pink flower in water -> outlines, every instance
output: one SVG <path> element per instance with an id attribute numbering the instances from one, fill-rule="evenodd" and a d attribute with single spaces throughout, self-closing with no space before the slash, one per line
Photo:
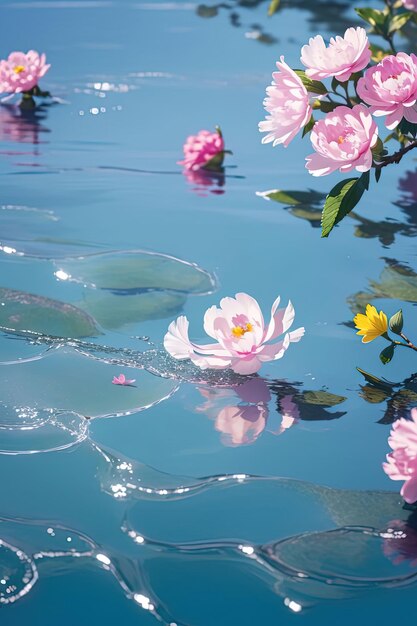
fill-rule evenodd
<path id="1" fill-rule="evenodd" d="M 40 55 L 35 51 L 31 50 L 26 53 L 20 52 L 14 52 L 10 54 L 7 60 L 0 60 L 0 93 L 19 93 L 30 90 L 38 84 L 39 79 L 43 77 L 49 69 L 50 65 L 46 63 L 46 59 L 45 54 Z"/>
<path id="2" fill-rule="evenodd" d="M 255 299 L 244 293 L 238 293 L 235 298 L 228 297 L 221 300 L 219 308 L 212 306 L 206 312 L 204 318 L 204 328 L 207 334 L 217 341 L 213 344 L 200 345 L 191 342 L 188 333 L 189 322 L 184 315 L 171 323 L 164 339 L 165 349 L 175 358 L 180 360 L 189 359 L 202 369 L 231 369 L 236 373 L 246 375 L 256 373 L 260 368 L 262 363 L 282 358 L 291 342 L 298 342 L 304 334 L 304 327 L 288 333 L 295 316 L 294 309 L 290 301 L 285 309 L 278 309 L 280 298 L 277 298 L 272 307 L 270 323 L 266 326 L 259 305 Z M 284 337 L 280 342 L 269 343 L 283 333 Z"/>
<path id="3" fill-rule="evenodd" d="M 192 135 L 188 137 L 183 147 L 184 153 L 184 160 L 177 163 L 183 165 L 186 170 L 196 171 L 207 166 L 212 159 L 216 158 L 216 168 L 220 168 L 223 161 L 225 148 L 224 140 L 220 131 L 212 132 L 206 130 L 202 130 L 196 135 Z"/>
<path id="4" fill-rule="evenodd" d="M 402 0 L 402 3 L 404 7 L 410 10 L 416 11 L 417 13 L 417 0 Z"/>
<path id="5" fill-rule="evenodd" d="M 301 54 L 301 61 L 308 68 L 306 71 L 307 76 L 313 79 L 321 80 L 328 77 L 334 77 L 343 82 L 348 80 L 352 74 L 365 68 L 370 61 L 371 57 L 368 38 L 365 29 L 360 27 L 355 28 L 351 27 L 346 30 L 343 37 L 339 36 L 330 39 L 329 47 L 326 46 L 322 36 L 318 35 L 309 39 L 309 44 L 302 47 Z"/>
<path id="6" fill-rule="evenodd" d="M 276 64 L 280 71 L 272 74 L 273 79 L 272 84 L 266 88 L 267 96 L 264 101 L 264 108 L 269 114 L 264 121 L 259 122 L 259 131 L 269 133 L 262 139 L 262 143 L 268 143 L 273 142 L 273 147 L 281 143 L 286 147 L 311 118 L 312 112 L 309 95 L 299 76 L 285 63 L 283 55 Z"/>
<path id="7" fill-rule="evenodd" d="M 327 114 L 325 118 L 316 122 L 311 132 L 311 141 L 316 152 L 308 156 L 306 166 L 312 176 L 320 176 L 329 174 L 337 170 L 345 173 L 354 169 L 360 172 L 367 172 L 372 167 L 372 154 L 371 149 L 378 139 L 378 129 L 367 108 L 362 105 L 356 105 L 352 109 L 346 106 L 339 106 L 332 112 Z"/>
<path id="8" fill-rule="evenodd" d="M 388 442 L 393 451 L 387 455 L 387 462 L 383 464 L 384 470 L 392 480 L 401 480 L 405 481 L 400 493 L 406 502 L 411 504 L 417 501 L 417 410 L 415 407 L 411 412 L 411 420 L 401 418 L 394 423 Z"/>
<path id="9" fill-rule="evenodd" d="M 403 117 L 410 122 L 417 123 L 417 57 L 413 54 L 409 55 L 400 51 L 397 55 L 388 56 L 375 66 L 368 69 L 363 77 L 358 81 L 357 90 L 359 95 L 370 107 L 371 112 L 376 116 L 387 116 L 385 122 L 387 129 L 393 129 L 399 124 Z"/>
<path id="10" fill-rule="evenodd" d="M 113 377 L 112 383 L 116 385 L 128 386 L 134 384 L 136 379 L 127 379 L 124 374 L 121 374 L 117 377 Z"/>

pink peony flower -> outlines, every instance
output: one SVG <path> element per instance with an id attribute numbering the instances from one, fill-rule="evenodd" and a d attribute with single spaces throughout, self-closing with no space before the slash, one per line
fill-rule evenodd
<path id="1" fill-rule="evenodd" d="M 395 55 L 388 56 L 375 66 L 368 69 L 365 74 L 358 82 L 357 88 L 358 94 L 370 107 L 371 112 L 376 116 L 388 115 L 385 122 L 387 129 L 394 129 L 404 117 L 410 122 L 417 123 L 417 58 L 415 54 L 407 55 L 404 51 Z"/>
<path id="2" fill-rule="evenodd" d="M 192 135 L 188 137 L 183 147 L 184 153 L 184 160 L 177 163 L 183 165 L 185 169 L 195 171 L 205 167 L 215 157 L 219 156 L 219 161 L 218 166 L 220 167 L 223 160 L 225 146 L 223 138 L 220 131 L 212 132 L 206 130 L 202 130 L 196 135 Z"/>
<path id="3" fill-rule="evenodd" d="M 404 7 L 410 10 L 415 11 L 417 12 L 417 0 L 402 0 L 402 3 Z"/>
<path id="4" fill-rule="evenodd" d="M 116 385 L 128 386 L 133 385 L 134 382 L 135 384 L 135 379 L 127 379 L 124 374 L 121 374 L 117 377 L 113 377 L 112 383 Z"/>
<path id="5" fill-rule="evenodd" d="M 272 307 L 270 323 L 266 327 L 259 305 L 255 299 L 244 293 L 238 293 L 235 298 L 223 298 L 220 303 L 220 308 L 213 306 L 206 311 L 204 318 L 204 328 L 207 334 L 218 342 L 213 344 L 199 345 L 191 342 L 188 335 L 189 322 L 185 316 L 181 316 L 170 324 L 164 339 L 165 349 L 176 359 L 189 359 L 201 369 L 230 369 L 239 374 L 246 375 L 256 373 L 260 368 L 262 363 L 282 358 L 291 342 L 298 342 L 304 334 L 304 327 L 291 332 L 287 332 L 292 324 L 295 316 L 294 309 L 290 301 L 285 309 L 278 310 L 280 298 L 276 299 Z M 284 337 L 280 342 L 269 343 L 283 333 Z"/>
<path id="6" fill-rule="evenodd" d="M 401 489 L 401 495 L 407 503 L 412 504 L 417 501 L 417 408 L 411 410 L 411 420 L 401 418 L 394 423 L 388 442 L 393 451 L 387 455 L 387 462 L 383 464 L 384 471 L 393 480 L 401 480 L 405 481 Z"/>
<path id="7" fill-rule="evenodd" d="M 313 79 L 321 80 L 328 77 L 335 77 L 341 82 L 347 81 L 353 73 L 357 72 L 365 68 L 370 61 L 371 57 L 368 38 L 365 29 L 360 27 L 355 28 L 351 27 L 346 30 L 343 37 L 339 36 L 330 39 L 330 43 L 327 49 L 321 34 L 309 39 L 309 44 L 302 47 L 301 54 L 301 61 L 308 68 L 306 71 L 307 76 Z"/>
<path id="8" fill-rule="evenodd" d="M 367 172 L 372 167 L 372 154 L 371 149 L 378 139 L 378 129 L 367 108 L 362 105 L 356 105 L 352 109 L 346 106 L 339 106 L 332 112 L 327 114 L 325 118 L 316 122 L 311 132 L 311 141 L 316 152 L 308 156 L 306 166 L 312 176 L 320 176 L 329 174 L 337 170 L 345 173 L 354 169 L 360 172 Z"/>
<path id="9" fill-rule="evenodd" d="M 19 93 L 30 90 L 38 84 L 39 79 L 43 77 L 51 66 L 46 63 L 45 54 L 40 55 L 35 51 L 31 50 L 26 53 L 20 52 L 14 52 L 10 54 L 7 60 L 0 60 L 0 93 Z"/>
<path id="10" fill-rule="evenodd" d="M 264 108 L 269 114 L 264 121 L 259 122 L 259 131 L 268 133 L 262 140 L 263 144 L 273 142 L 274 147 L 279 144 L 288 145 L 311 118 L 312 110 L 308 93 L 300 78 L 285 62 L 281 55 L 280 62 L 275 63 L 280 71 L 272 73 L 273 79 L 272 84 L 266 88 L 267 96 L 264 100 Z"/>

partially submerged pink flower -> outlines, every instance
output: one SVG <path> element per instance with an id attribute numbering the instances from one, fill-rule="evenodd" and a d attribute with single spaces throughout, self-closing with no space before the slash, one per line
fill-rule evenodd
<path id="1" fill-rule="evenodd" d="M 370 61 L 371 57 L 368 38 L 365 29 L 360 27 L 350 27 L 345 32 L 344 37 L 338 36 L 330 39 L 329 45 L 327 48 L 321 34 L 309 39 L 309 44 L 303 46 L 301 52 L 301 61 L 307 68 L 306 72 L 307 76 L 313 79 L 321 80 L 328 77 L 335 77 L 341 82 L 347 81 L 353 73 L 360 71 L 366 67 Z"/>
<path id="2" fill-rule="evenodd" d="M 413 54 L 409 55 L 400 51 L 397 55 L 388 56 L 375 66 L 368 69 L 363 77 L 358 81 L 357 90 L 358 94 L 370 107 L 372 113 L 376 116 L 387 116 L 385 122 L 387 129 L 393 129 L 399 124 L 403 117 L 411 123 L 417 123 L 417 56 Z"/>
<path id="3" fill-rule="evenodd" d="M 113 377 L 112 383 L 116 385 L 128 386 L 134 384 L 136 379 L 127 379 L 124 374 L 121 373 L 118 377 Z"/>
<path id="4" fill-rule="evenodd" d="M 290 343 L 299 341 L 304 334 L 304 327 L 288 333 L 295 316 L 294 309 L 290 301 L 285 309 L 278 309 L 280 298 L 278 297 L 272 306 L 270 323 L 266 326 L 259 305 L 255 299 L 245 293 L 239 293 L 233 298 L 229 297 L 221 299 L 220 308 L 213 306 L 208 309 L 204 317 L 204 329 L 209 336 L 216 340 L 216 343 L 201 345 L 191 342 L 188 333 L 189 322 L 185 316 L 181 316 L 171 323 L 164 339 L 165 349 L 175 358 L 180 360 L 189 359 L 202 369 L 230 369 L 239 374 L 246 375 L 256 373 L 260 368 L 262 363 L 282 358 Z M 280 335 L 285 335 L 280 342 L 270 343 Z"/>
<path id="5" fill-rule="evenodd" d="M 273 79 L 272 84 L 266 88 L 267 96 L 264 100 L 264 107 L 267 112 L 266 120 L 259 122 L 259 131 L 269 133 L 262 139 L 262 143 L 273 143 L 273 147 L 281 143 L 286 147 L 307 123 L 310 119 L 312 114 L 309 95 L 299 76 L 285 63 L 282 55 L 276 65 L 280 71 L 272 74 Z"/>
<path id="6" fill-rule="evenodd" d="M 220 167 L 223 160 L 225 148 L 224 140 L 220 131 L 212 132 L 206 130 L 202 130 L 196 135 L 192 135 L 188 137 L 183 147 L 184 153 L 184 160 L 177 163 L 183 165 L 186 170 L 196 171 L 207 166 L 211 160 L 217 157 L 218 161 L 217 166 Z"/>
<path id="7" fill-rule="evenodd" d="M 412 10 L 417 12 L 417 0 L 402 0 L 402 2 L 403 6 L 407 9 Z"/>
<path id="8" fill-rule="evenodd" d="M 378 138 L 378 129 L 368 109 L 362 105 L 356 105 L 352 109 L 346 106 L 339 106 L 332 112 L 327 114 L 325 118 L 316 122 L 311 132 L 311 141 L 316 152 L 308 156 L 306 166 L 312 176 L 319 176 L 326 175 L 338 170 L 344 173 L 355 169 L 360 172 L 367 172 L 372 166 L 372 153 L 371 149 L 375 144 Z"/>
<path id="9" fill-rule="evenodd" d="M 0 93 L 19 93 L 30 90 L 38 84 L 39 79 L 43 77 L 51 66 L 46 63 L 46 58 L 45 54 L 39 55 L 35 50 L 31 50 L 26 53 L 20 52 L 14 52 L 10 54 L 7 60 L 0 60 Z"/>
<path id="10" fill-rule="evenodd" d="M 417 410 L 415 407 L 411 412 L 411 420 L 401 418 L 394 423 L 388 442 L 393 451 L 387 455 L 387 462 L 383 464 L 384 470 L 392 480 L 401 480 L 405 481 L 401 489 L 401 495 L 407 503 L 412 504 L 417 502 Z"/>

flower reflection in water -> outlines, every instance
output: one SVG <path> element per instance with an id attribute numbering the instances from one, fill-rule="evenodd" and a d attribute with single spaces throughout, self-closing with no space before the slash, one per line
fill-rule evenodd
<path id="1" fill-rule="evenodd" d="M 183 173 L 193 192 L 202 197 L 207 196 L 209 192 L 212 194 L 221 195 L 225 193 L 225 178 L 224 167 L 218 171 L 210 171 L 202 169 L 194 171 L 185 169 Z"/>
<path id="2" fill-rule="evenodd" d="M 394 565 L 398 565 L 407 562 L 412 566 L 417 566 L 417 519 L 414 513 L 406 522 L 401 520 L 395 520 L 391 522 L 386 532 L 382 535 L 384 539 L 383 548 L 384 555 L 387 556 Z"/>
<path id="3" fill-rule="evenodd" d="M 34 146 L 33 150 L 26 152 L 17 152 L 13 150 L 2 150 L 0 154 L 12 156 L 25 154 L 40 155 L 37 145 L 48 143 L 43 136 L 51 131 L 41 123 L 47 118 L 46 107 L 39 107 L 34 111 L 22 111 L 18 106 L 9 104 L 0 104 L 0 141 L 5 142 L 12 142 L 26 144 L 31 144 Z"/>
<path id="4" fill-rule="evenodd" d="M 288 395 L 280 399 L 280 405 L 282 420 L 277 428 L 272 422 L 268 424 L 269 414 L 268 404 L 271 399 L 271 393 L 265 380 L 261 378 L 253 378 L 240 385 L 232 388 L 224 389 L 206 388 L 200 387 L 199 392 L 207 401 L 198 407 L 196 411 L 206 413 L 215 423 L 215 429 L 221 433 L 221 440 L 224 445 L 233 447 L 253 444 L 265 429 L 274 434 L 279 435 L 292 426 L 296 421 L 299 415 L 298 409 L 292 400 L 292 396 Z"/>

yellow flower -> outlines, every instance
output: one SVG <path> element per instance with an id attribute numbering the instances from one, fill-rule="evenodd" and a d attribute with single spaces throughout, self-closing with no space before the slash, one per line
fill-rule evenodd
<path id="1" fill-rule="evenodd" d="M 354 318 L 355 327 L 359 329 L 356 335 L 362 335 L 362 342 L 367 343 L 372 341 L 378 337 L 384 335 L 388 330 L 388 322 L 386 314 L 382 310 L 378 313 L 377 309 L 373 305 L 367 304 L 365 314 L 357 314 Z"/>

